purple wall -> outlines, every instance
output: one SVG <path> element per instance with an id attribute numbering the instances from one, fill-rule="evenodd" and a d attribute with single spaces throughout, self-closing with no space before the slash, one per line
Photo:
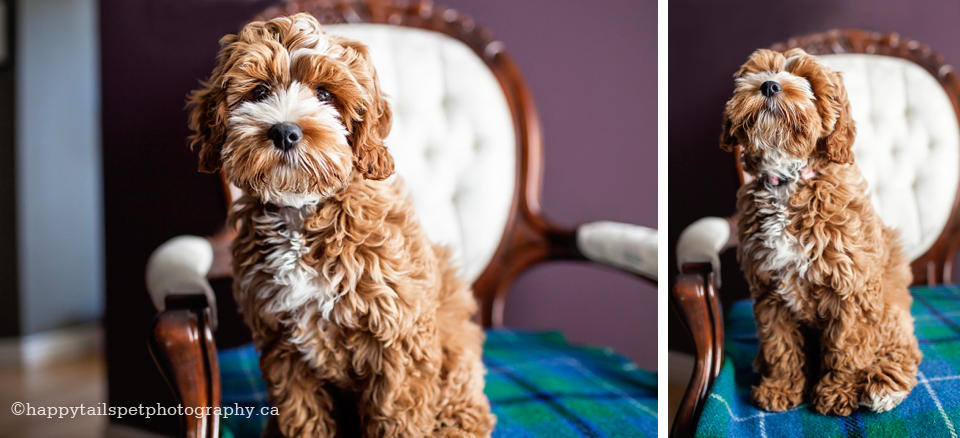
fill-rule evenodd
<path id="1" fill-rule="evenodd" d="M 657 228 L 657 5 L 655 0 L 610 0 L 602 2 L 539 0 L 436 0 L 440 4 L 466 12 L 500 39 L 518 64 L 535 98 L 543 125 L 545 165 L 543 188 L 543 208 L 547 217 L 568 226 L 596 220 L 614 220 Z M 607 345 L 625 354 L 645 368 L 657 368 L 657 300 L 656 287 L 608 269 L 569 263 L 556 263 L 537 267 L 521 276 L 508 297 L 505 322 L 512 327 L 562 330 L 572 341 Z"/>
<path id="2" fill-rule="evenodd" d="M 681 230 L 698 218 L 713 215 L 729 215 L 735 211 L 735 193 L 738 185 L 732 156 L 720 150 L 718 143 L 723 106 L 732 93 L 734 72 L 756 48 L 765 47 L 792 37 L 837 28 L 855 28 L 883 32 L 895 32 L 928 45 L 955 65 L 960 62 L 960 4 L 955 0 L 933 0 L 920 2 L 819 0 L 804 2 L 772 2 L 764 0 L 739 0 L 723 2 L 706 2 L 691 0 L 670 0 L 669 33 L 669 223 L 670 261 L 676 260 L 672 251 Z M 720 293 L 726 307 L 734 299 L 748 296 L 746 287 L 732 251 L 722 258 L 724 288 Z M 678 320 L 671 312 L 669 327 L 671 349 L 691 349 L 688 338 Z M 675 265 L 671 263 L 671 280 L 677 272 Z"/>

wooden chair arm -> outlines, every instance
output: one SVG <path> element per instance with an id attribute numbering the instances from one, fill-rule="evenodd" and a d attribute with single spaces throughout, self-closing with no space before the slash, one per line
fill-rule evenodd
<path id="1" fill-rule="evenodd" d="M 549 226 L 542 230 L 543 236 L 543 244 L 546 246 L 545 251 L 548 255 L 545 260 L 584 261 L 592 262 L 603 266 L 607 266 L 619 270 L 647 281 L 655 285 L 658 283 L 656 278 L 614 265 L 600 261 L 592 260 L 583 253 L 578 243 L 578 228 L 569 229 L 557 226 Z"/>
<path id="2" fill-rule="evenodd" d="M 658 255 L 658 233 L 656 229 L 632 224 L 609 221 L 596 221 L 579 225 L 576 230 L 577 245 L 581 253 L 588 259 L 596 263 L 636 275 L 657 285 Z"/>
<path id="3" fill-rule="evenodd" d="M 710 263 L 685 264 L 670 296 L 671 307 L 676 311 L 694 339 L 696 354 L 696 360 L 693 373 L 675 417 L 670 433 L 671 437 L 692 437 L 696 431 L 696 424 L 713 382 L 719 374 L 723 361 L 723 353 L 724 333 L 722 317 L 722 309 L 713 282 L 712 267 Z"/>
<path id="4" fill-rule="evenodd" d="M 165 310 L 157 315 L 153 321 L 150 352 L 185 413 L 181 417 L 181 436 L 191 438 L 219 437 L 219 418 L 212 409 L 221 405 L 220 377 L 215 345 L 211 324 L 211 312 L 204 295 L 181 295 L 168 297 Z"/>
<path id="5" fill-rule="evenodd" d="M 539 214 L 529 213 L 523 222 L 518 223 L 504 238 L 488 267 L 474 283 L 474 290 L 481 304 L 480 323 L 485 327 L 502 327 L 507 290 L 515 277 L 525 270 L 537 264 L 548 261 L 591 261 L 581 250 L 578 245 L 577 228 L 568 228 L 554 225 L 543 219 Z M 657 279 L 624 269 L 621 270 L 657 285 Z"/>
<path id="6" fill-rule="evenodd" d="M 675 247 L 678 266 L 681 267 L 686 264 L 692 264 L 710 262 L 713 267 L 715 285 L 719 287 L 721 283 L 720 272 L 720 255 L 726 250 L 738 245 L 738 214 L 727 218 L 715 217 L 704 217 L 687 226 L 681 233 Z"/>

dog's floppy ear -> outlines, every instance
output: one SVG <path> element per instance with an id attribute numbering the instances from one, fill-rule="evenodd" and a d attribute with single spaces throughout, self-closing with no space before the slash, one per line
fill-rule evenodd
<path id="1" fill-rule="evenodd" d="M 226 102 L 223 98 L 224 91 L 216 86 L 212 80 L 203 84 L 203 88 L 195 90 L 188 95 L 188 105 L 190 109 L 189 128 L 195 132 L 188 138 L 192 149 L 199 146 L 199 171 L 212 173 L 219 171 L 221 167 L 221 150 L 223 146 L 226 128 Z"/>
<path id="2" fill-rule="evenodd" d="M 189 138 L 191 150 L 199 146 L 199 171 L 212 173 L 221 170 L 221 152 L 225 139 L 227 123 L 227 109 L 226 94 L 221 77 L 225 68 L 224 64 L 229 58 L 232 50 L 231 45 L 237 39 L 235 35 L 226 35 L 220 42 L 222 48 L 218 56 L 218 64 L 209 80 L 201 83 L 201 88 L 188 93 L 187 106 L 190 110 L 189 119 L 189 128 L 194 132 Z"/>
<path id="3" fill-rule="evenodd" d="M 831 72 L 830 77 L 834 84 L 834 95 L 829 97 L 831 110 L 836 120 L 832 130 L 822 141 L 822 149 L 828 159 L 836 163 L 845 164 L 853 163 L 854 159 L 852 148 L 855 138 L 855 126 L 851 114 L 850 105 L 846 91 L 839 73 Z"/>
<path id="4" fill-rule="evenodd" d="M 392 112 L 384 94 L 381 90 L 378 77 L 369 55 L 368 48 L 359 42 L 341 37 L 333 37 L 334 41 L 345 48 L 344 60 L 355 74 L 357 80 L 367 95 L 365 106 L 360 109 L 361 120 L 357 120 L 349 139 L 356 157 L 356 166 L 366 179 L 383 180 L 394 173 L 394 161 L 383 142 L 389 133 L 392 125 Z"/>
<path id="5" fill-rule="evenodd" d="M 727 152 L 732 152 L 738 143 L 738 139 L 733 133 L 733 127 L 729 116 L 725 112 L 723 117 L 722 132 L 720 138 L 720 145 L 721 149 Z"/>
<path id="6" fill-rule="evenodd" d="M 855 128 L 850 112 L 850 106 L 845 88 L 840 74 L 819 63 L 815 57 L 800 49 L 792 49 L 785 53 L 787 60 L 785 67 L 787 71 L 804 78 L 810 83 L 815 99 L 814 103 L 822 119 L 822 129 L 827 135 L 819 139 L 818 148 L 830 161 L 843 164 L 853 163 L 852 147 L 855 136 Z"/>

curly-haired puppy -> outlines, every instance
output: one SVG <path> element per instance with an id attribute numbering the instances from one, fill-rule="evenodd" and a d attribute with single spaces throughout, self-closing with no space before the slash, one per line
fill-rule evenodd
<path id="1" fill-rule="evenodd" d="M 225 35 L 211 79 L 189 96 L 192 142 L 200 147 L 200 169 L 207 172 L 223 171 L 226 178 L 246 193 L 234 205 L 228 221 L 238 229 L 232 248 L 235 298 L 261 352 L 260 365 L 271 401 L 280 413 L 268 428 L 287 437 L 349 435 L 336 420 L 351 410 L 369 437 L 489 436 L 495 420 L 483 391 L 485 371 L 480 358 L 484 333 L 471 319 L 477 308 L 469 286 L 458 276 L 447 250 L 429 241 L 398 181 L 382 181 L 393 173 L 394 163 L 383 142 L 391 127 L 391 111 L 383 95 L 366 47 L 358 42 L 322 33 L 318 20 L 305 13 L 262 22 L 252 22 L 235 35 Z"/>
<path id="2" fill-rule="evenodd" d="M 762 375 L 758 386 L 753 387 L 752 398 L 762 410 L 782 411 L 799 405 L 808 382 L 808 361 L 804 346 L 819 347 L 819 380 L 812 388 L 814 409 L 824 414 L 849 415 L 861 405 L 879 413 L 891 409 L 904 400 L 916 383 L 917 368 L 921 358 L 909 310 L 912 300 L 908 290 L 912 277 L 908 261 L 898 242 L 898 233 L 884 225 L 871 204 L 868 188 L 850 152 L 856 134 L 842 77 L 799 48 L 783 53 L 758 49 L 735 75 L 736 90 L 726 105 L 721 147 L 729 152 L 741 144 L 743 169 L 754 178 L 738 191 L 740 262 L 750 287 L 760 343 L 754 366 Z"/>

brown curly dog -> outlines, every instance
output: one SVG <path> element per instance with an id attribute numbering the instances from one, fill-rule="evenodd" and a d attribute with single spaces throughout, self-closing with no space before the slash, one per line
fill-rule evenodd
<path id="1" fill-rule="evenodd" d="M 850 152 L 856 134 L 842 77 L 799 48 L 782 53 L 758 49 L 736 74 L 736 89 L 726 105 L 721 147 L 729 152 L 742 145 L 742 168 L 753 178 L 738 191 L 739 227 L 739 260 L 751 290 L 760 345 L 754 366 L 762 378 L 752 391 L 752 399 L 765 411 L 783 411 L 799 405 L 808 386 L 818 379 L 811 391 L 814 408 L 822 414 L 849 415 L 862 405 L 876 412 L 889 411 L 905 399 L 916 383 L 917 368 L 921 358 L 909 309 L 912 299 L 907 288 L 913 279 L 907 259 L 898 242 L 898 233 L 884 225 L 871 204 L 868 188 Z M 820 353 L 819 374 L 808 374 L 815 366 L 816 353 Z"/>
<path id="2" fill-rule="evenodd" d="M 202 88 L 190 94 L 192 143 L 200 146 L 200 169 L 208 172 L 223 171 L 227 179 L 246 193 L 233 206 L 228 222 L 238 230 L 232 247 L 235 298 L 261 352 L 260 366 L 272 403 L 280 410 L 265 433 L 290 437 L 350 435 L 338 418 L 356 418 L 368 437 L 489 436 L 495 421 L 483 391 L 485 370 L 480 359 L 484 333 L 471 318 L 477 307 L 469 287 L 457 274 L 447 250 L 430 242 L 398 180 L 382 181 L 393 174 L 393 160 L 382 141 L 391 129 L 391 111 L 383 95 L 366 47 L 358 42 L 322 33 L 318 21 L 306 13 L 250 24 L 236 34 L 223 37 L 215 71 Z"/>

